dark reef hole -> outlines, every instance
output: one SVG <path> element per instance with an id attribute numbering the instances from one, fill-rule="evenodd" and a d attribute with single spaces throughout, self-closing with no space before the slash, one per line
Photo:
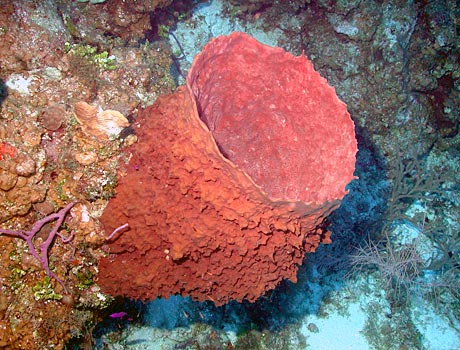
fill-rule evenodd
<path id="1" fill-rule="evenodd" d="M 6 98 L 8 95 L 8 91 L 7 87 L 5 83 L 1 78 L 0 81 L 0 109 L 1 111 L 1 106 L 3 102 Z"/>
<path id="2" fill-rule="evenodd" d="M 180 54 L 173 53 L 171 49 L 171 58 L 173 62 L 171 69 L 171 73 L 176 85 L 179 85 L 180 77 L 185 78 L 185 74 L 181 70 L 179 61 L 185 58 L 185 54 L 180 43 L 173 33 L 173 30 L 177 27 L 177 23 L 191 18 L 193 9 L 204 1 L 198 1 L 186 0 L 184 1 L 173 1 L 172 4 L 166 7 L 158 8 L 154 11 L 150 13 L 150 29 L 144 32 L 144 37 L 140 43 L 147 42 L 166 41 L 169 47 L 168 39 L 171 37 L 176 41 L 180 49 Z"/>
<path id="3" fill-rule="evenodd" d="M 434 112 L 431 117 L 431 122 L 437 131 L 441 132 L 446 136 L 454 136 L 450 134 L 453 134 L 457 132 L 457 128 L 456 123 L 447 116 L 444 110 L 445 102 L 451 95 L 451 91 L 454 86 L 454 80 L 450 73 L 444 75 L 437 79 L 437 87 L 434 89 L 426 92 L 430 99 Z"/>
<path id="4" fill-rule="evenodd" d="M 159 40 L 165 39 L 165 30 L 170 32 L 171 30 L 175 28 L 178 22 L 183 21 L 190 18 L 192 11 L 197 5 L 197 1 L 185 0 L 187 1 L 173 1 L 172 4 L 166 7 L 156 8 L 150 15 L 150 22 L 151 28 L 144 33 L 146 41 L 153 42 Z"/>

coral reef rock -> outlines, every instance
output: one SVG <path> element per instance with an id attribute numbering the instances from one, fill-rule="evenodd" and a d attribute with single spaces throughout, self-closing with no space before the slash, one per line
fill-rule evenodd
<path id="1" fill-rule="evenodd" d="M 307 252 L 314 252 L 320 243 L 330 242 L 325 219 L 339 204 L 346 192 L 345 187 L 353 178 L 357 148 L 353 123 L 344 104 L 337 97 L 334 90 L 314 69 L 310 61 L 303 55 L 296 57 L 278 48 L 268 47 L 241 32 L 213 39 L 195 59 L 187 79 L 187 85 L 178 88 L 174 94 L 160 97 L 155 104 L 141 112 L 134 126 L 140 142 L 131 147 L 132 156 L 126 175 L 120 179 L 116 197 L 110 201 L 101 218 L 107 233 L 128 222 L 129 228 L 110 244 L 110 256 L 99 261 L 99 282 L 105 292 L 143 299 L 151 299 L 176 294 L 189 295 L 196 300 L 211 300 L 218 306 L 235 299 L 253 301 L 284 279 L 295 281 L 298 267 Z"/>

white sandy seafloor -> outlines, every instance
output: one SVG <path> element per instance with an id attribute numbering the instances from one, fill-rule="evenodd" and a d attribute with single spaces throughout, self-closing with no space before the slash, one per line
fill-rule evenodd
<path id="1" fill-rule="evenodd" d="M 300 321 L 295 325 L 305 340 L 305 346 L 295 345 L 295 336 L 289 349 L 328 350 L 369 350 L 373 349 L 404 350 L 418 349 L 423 350 L 460 350 L 460 324 L 444 310 L 442 313 L 426 300 L 413 295 L 408 312 L 392 312 L 391 307 L 379 285 L 376 275 L 357 275 L 344 281 L 343 276 L 320 276 L 314 271 L 308 271 L 308 278 L 303 278 L 304 293 L 297 293 L 290 302 L 298 305 L 298 310 L 306 310 Z M 108 334 L 97 340 L 100 347 L 103 342 L 110 344 L 110 349 L 151 350 L 196 349 L 190 339 L 195 338 L 198 345 L 204 329 L 209 333 L 212 326 L 201 323 L 197 323 L 184 327 L 175 327 L 177 319 L 187 317 L 187 311 L 191 308 L 189 299 L 176 297 L 165 300 L 157 300 L 151 303 L 142 327 L 131 323 L 125 328 L 116 342 L 110 340 Z M 215 0 L 209 3 L 200 4 L 195 11 L 193 19 L 179 24 L 173 33 L 181 45 L 186 57 L 180 61 L 182 71 L 185 75 L 194 57 L 211 38 L 237 31 L 246 32 L 265 44 L 276 46 L 282 32 L 265 33 L 256 26 L 248 27 L 239 23 L 237 19 L 224 18 L 221 14 L 222 10 L 221 2 Z M 220 338 L 235 344 L 237 337 L 237 330 L 224 328 L 216 331 Z M 176 53 L 179 49 L 174 38 L 170 34 L 170 41 Z M 258 349 L 271 349 L 262 346 Z"/>

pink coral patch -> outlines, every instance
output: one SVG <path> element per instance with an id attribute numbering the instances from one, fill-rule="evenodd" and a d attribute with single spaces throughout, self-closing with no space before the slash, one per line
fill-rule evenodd
<path id="1" fill-rule="evenodd" d="M 8 155 L 12 158 L 16 157 L 17 151 L 16 147 L 13 146 L 5 142 L 0 142 L 0 159 L 1 161 L 4 157 L 4 155 Z"/>

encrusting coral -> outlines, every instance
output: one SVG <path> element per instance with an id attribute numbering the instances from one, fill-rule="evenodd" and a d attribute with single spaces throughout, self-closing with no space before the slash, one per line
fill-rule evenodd
<path id="1" fill-rule="evenodd" d="M 83 132 L 89 135 L 94 136 L 99 139 L 104 140 L 109 138 L 118 136 L 122 129 L 129 126 L 129 122 L 120 112 L 113 110 L 98 111 L 97 107 L 92 106 L 85 102 L 77 102 L 74 107 L 76 119 L 82 128 Z"/>

